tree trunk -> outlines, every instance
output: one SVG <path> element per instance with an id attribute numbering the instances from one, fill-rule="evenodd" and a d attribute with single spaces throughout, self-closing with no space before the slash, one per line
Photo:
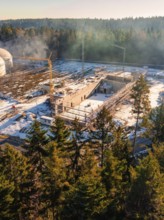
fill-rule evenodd
<path id="1" fill-rule="evenodd" d="M 101 149 L 101 167 L 103 167 L 104 159 L 104 144 L 102 142 Z"/>
<path id="2" fill-rule="evenodd" d="M 134 154 L 136 143 L 136 138 L 138 127 L 139 115 L 139 111 L 138 111 L 136 123 L 134 135 L 133 146 L 133 156 Z"/>

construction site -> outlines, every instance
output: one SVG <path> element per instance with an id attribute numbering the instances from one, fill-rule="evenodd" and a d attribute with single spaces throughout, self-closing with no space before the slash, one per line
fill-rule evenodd
<path id="1" fill-rule="evenodd" d="M 54 96 L 54 107 L 55 115 L 58 115 L 68 122 L 78 118 L 80 123 L 86 124 L 91 122 L 95 118 L 97 114 L 104 106 L 110 110 L 112 115 L 115 111 L 117 105 L 127 98 L 135 81 L 131 73 L 127 73 L 120 71 L 111 73 L 111 72 L 100 71 L 86 77 L 82 77 L 78 80 L 70 79 L 66 80 L 63 86 L 55 91 Z"/>
<path id="2" fill-rule="evenodd" d="M 85 65 L 80 62 L 68 61 L 64 62 L 58 61 L 53 63 L 50 58 L 16 57 L 15 58 L 7 51 L 3 50 L 2 53 L 0 49 L 0 133 L 25 138 L 28 131 L 33 120 L 38 119 L 45 126 L 50 125 L 55 116 L 59 116 L 62 118 L 69 124 L 76 118 L 78 118 L 85 128 L 93 122 L 97 114 L 104 106 L 110 110 L 111 114 L 115 117 L 121 110 L 120 106 L 122 105 L 129 104 L 129 95 L 136 80 L 140 74 L 148 74 L 148 71 L 143 68 L 126 67 L 100 64 L 94 63 L 85 63 Z M 130 120 L 131 115 L 128 119 L 119 119 L 124 124 L 128 124 Z M 158 92 L 159 93 L 163 90 L 163 82 Z"/>

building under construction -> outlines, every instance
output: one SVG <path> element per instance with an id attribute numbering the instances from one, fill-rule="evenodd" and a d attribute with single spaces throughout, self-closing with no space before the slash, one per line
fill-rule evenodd
<path id="1" fill-rule="evenodd" d="M 61 74 L 56 72 L 49 58 L 43 59 L 29 57 L 25 58 L 17 58 L 11 73 L 6 75 L 2 74 L 0 82 L 0 94 L 12 97 L 22 102 L 26 102 L 29 97 L 33 97 L 32 93 L 37 92 L 43 92 L 39 94 L 49 94 L 47 96 L 50 100 L 53 116 L 59 116 L 68 122 L 78 118 L 80 122 L 86 124 L 96 117 L 97 113 L 105 106 L 113 113 L 117 107 L 129 94 L 138 74 L 124 71 L 108 71 L 101 67 L 99 68 L 90 68 L 82 74 L 70 74 L 69 72 L 66 74 Z"/>
<path id="2" fill-rule="evenodd" d="M 117 107 L 123 100 L 127 98 L 130 93 L 131 89 L 135 82 L 135 78 L 133 74 L 129 72 L 125 72 L 121 71 L 117 72 L 109 72 L 101 71 L 99 72 L 95 72 L 94 74 L 82 77 L 76 80 L 72 78 L 67 79 L 56 84 L 54 88 L 55 91 L 53 104 L 54 106 L 54 114 L 59 116 L 63 118 L 63 119 L 67 121 L 71 121 L 78 117 L 80 122 L 86 124 L 96 117 L 97 113 L 105 106 L 106 108 L 110 109 L 111 113 L 113 113 Z"/>

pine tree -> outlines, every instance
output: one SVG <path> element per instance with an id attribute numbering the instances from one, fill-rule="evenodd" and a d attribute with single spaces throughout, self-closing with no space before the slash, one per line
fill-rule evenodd
<path id="1" fill-rule="evenodd" d="M 133 86 L 132 90 L 131 97 L 134 101 L 132 111 L 135 116 L 136 114 L 136 125 L 134 135 L 133 149 L 133 153 L 134 153 L 136 141 L 136 137 L 139 124 L 139 119 L 141 119 L 141 116 L 145 121 L 147 117 L 146 117 L 150 111 L 149 91 L 149 88 L 145 80 L 143 75 L 141 75 L 138 80 L 137 80 L 135 85 Z"/>
<path id="2" fill-rule="evenodd" d="M 93 134 L 93 138 L 98 140 L 100 148 L 100 156 L 101 166 L 103 166 L 104 159 L 104 155 L 105 149 L 109 148 L 110 144 L 111 144 L 112 138 L 111 132 L 113 131 L 114 127 L 114 122 L 112 120 L 112 116 L 111 116 L 109 111 L 104 107 L 103 108 L 97 115 L 95 123 L 95 127 L 97 130 L 97 132 L 94 136 Z"/>
<path id="3" fill-rule="evenodd" d="M 162 220 L 164 216 L 164 189 L 163 184 L 164 178 L 163 174 L 160 173 L 160 169 L 159 164 L 155 157 L 151 154 L 145 158 L 140 161 L 140 163 L 136 168 L 135 170 L 136 174 L 133 174 L 133 180 L 131 189 L 128 200 L 128 204 L 127 211 L 129 220 L 130 219 L 143 219 L 147 220 L 151 219 L 156 220 Z"/>

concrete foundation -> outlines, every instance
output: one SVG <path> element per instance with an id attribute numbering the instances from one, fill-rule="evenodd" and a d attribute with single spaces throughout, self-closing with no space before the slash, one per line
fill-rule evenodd
<path id="1" fill-rule="evenodd" d="M 100 83 L 100 80 L 96 80 L 96 82 L 91 83 L 85 86 L 84 88 L 77 90 L 71 94 L 69 94 L 65 96 L 55 96 L 55 103 L 54 101 L 55 109 L 55 113 L 58 114 L 59 114 L 69 109 L 69 108 L 73 108 L 78 105 L 83 101 L 95 93 L 96 90 Z"/>

